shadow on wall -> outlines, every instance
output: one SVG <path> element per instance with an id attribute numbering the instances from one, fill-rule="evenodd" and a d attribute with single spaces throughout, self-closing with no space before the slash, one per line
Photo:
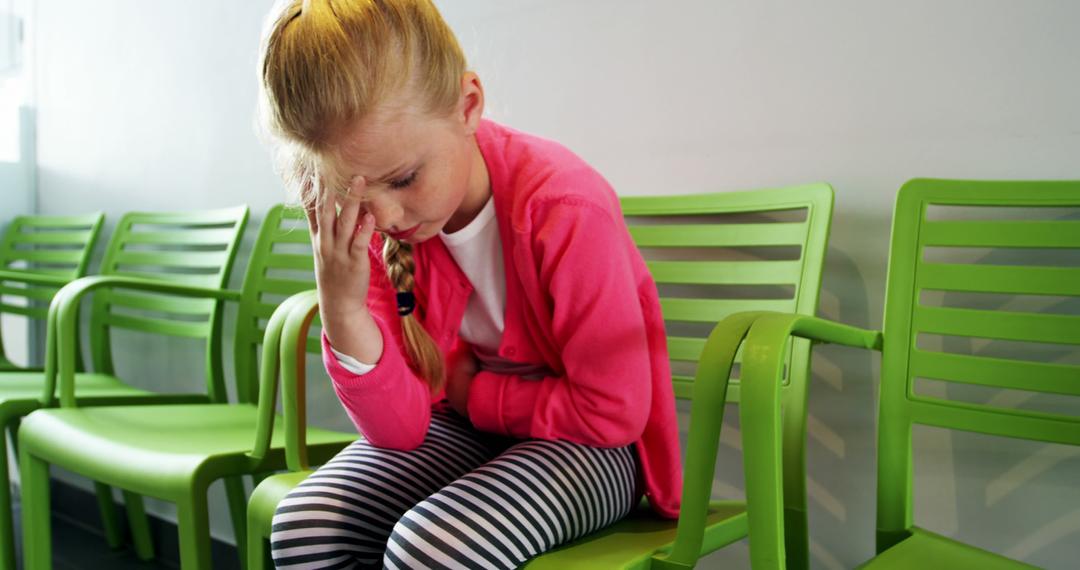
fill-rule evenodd
<path id="1" fill-rule="evenodd" d="M 875 426 L 876 387 L 880 367 L 878 355 L 870 351 L 827 345 L 814 347 L 812 356 L 807 419 L 807 490 L 810 536 L 811 567 L 832 570 L 851 568 L 873 555 L 875 516 Z M 868 329 L 874 320 L 870 314 L 867 283 L 854 260 L 844 251 L 830 247 L 827 253 L 819 314 L 824 318 Z"/>

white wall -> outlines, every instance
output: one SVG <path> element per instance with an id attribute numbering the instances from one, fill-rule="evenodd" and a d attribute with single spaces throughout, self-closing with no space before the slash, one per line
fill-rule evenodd
<path id="1" fill-rule="evenodd" d="M 18 123 L 18 160 L 14 162 L 0 160 L 0 231 L 4 231 L 9 221 L 15 216 L 29 214 L 34 211 L 33 193 L 34 183 L 34 154 L 35 150 L 34 131 L 34 114 L 32 109 L 22 107 L 2 112 L 14 111 Z M 31 362 L 36 356 L 30 346 L 30 337 L 28 329 L 28 319 L 14 315 L 4 315 L 0 320 L 0 336 L 3 340 L 5 354 L 16 363 L 25 364 Z"/>
<path id="2" fill-rule="evenodd" d="M 997 178 L 1080 178 L 1080 34 L 1080 4 L 1071 2 L 822 0 L 817 2 L 738 1 L 552 0 L 443 0 L 440 6 L 487 86 L 489 117 L 565 142 L 600 169 L 623 194 L 687 193 L 751 188 L 823 180 L 834 184 L 838 195 L 821 313 L 860 326 L 880 326 L 890 216 L 895 189 L 914 176 Z M 191 0 L 180 2 L 41 0 L 39 10 L 39 209 L 45 214 L 103 209 L 114 219 L 128 209 L 201 208 L 247 202 L 257 214 L 285 196 L 252 129 L 257 36 L 267 1 Z M 1080 525 L 1080 457 L 997 443 L 991 455 L 974 454 L 983 440 L 925 432 L 918 441 L 932 450 L 918 457 L 918 522 L 1045 567 L 1065 567 L 1074 562 Z M 811 399 L 810 484 L 813 564 L 821 568 L 849 568 L 872 552 L 874 505 L 873 409 L 877 359 L 847 349 L 817 349 Z M 742 485 L 734 430 L 727 430 L 716 490 L 738 494 Z M 1007 476 L 1022 483 L 1007 502 L 987 499 L 987 483 Z M 745 563 L 745 545 L 712 557 L 703 567 Z M 230 535 L 224 509 L 215 514 L 215 533 Z M 153 370 L 133 356 L 120 366 L 143 373 Z M 326 392 L 316 404 L 331 414 L 335 405 Z M 148 354 L 166 358 L 164 345 Z M 339 413 L 330 424 L 346 425 Z"/>

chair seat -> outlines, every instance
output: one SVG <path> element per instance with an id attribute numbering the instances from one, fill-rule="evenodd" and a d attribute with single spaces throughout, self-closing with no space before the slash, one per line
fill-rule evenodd
<path id="1" fill-rule="evenodd" d="M 39 407 L 45 380 L 42 372 L 0 372 L 0 406 L 7 408 L 25 408 L 19 415 L 27 413 Z M 122 399 L 126 397 L 151 395 L 152 393 L 123 383 L 114 375 L 94 373 L 81 373 L 76 375 L 76 398 L 81 401 L 103 400 L 109 398 L 117 398 Z"/>
<path id="2" fill-rule="evenodd" d="M 20 429 L 20 444 L 48 463 L 71 469 L 91 478 L 135 492 L 167 499 L 184 490 L 196 474 L 212 479 L 229 474 L 250 472 L 257 465 L 247 454 L 253 447 L 257 413 L 256 406 L 248 404 L 195 404 L 165 405 L 106 406 L 42 409 L 27 415 Z M 307 434 L 311 455 L 321 458 L 357 439 L 358 435 L 311 428 Z M 269 459 L 283 464 L 283 418 L 276 418 Z"/>
<path id="3" fill-rule="evenodd" d="M 268 539 L 270 534 L 272 519 L 278 505 L 290 491 L 306 479 L 313 471 L 309 470 L 276 474 L 266 478 L 257 485 L 248 500 L 248 510 L 249 530 L 254 530 L 256 536 Z"/>
<path id="4" fill-rule="evenodd" d="M 861 569 L 883 570 L 921 568 L 938 568 L 982 570 L 1001 570 L 1034 569 L 1039 568 L 921 529 L 913 527 L 911 536 L 859 567 Z"/>
<path id="5" fill-rule="evenodd" d="M 523 567 L 529 570 L 614 568 L 625 569 L 648 568 L 650 559 L 655 554 L 669 550 L 675 539 L 677 521 L 657 518 L 644 499 L 628 517 L 608 528 L 552 550 L 530 561 Z M 712 501 L 707 516 L 703 551 L 710 551 L 745 537 L 747 533 L 747 522 L 744 501 Z"/>

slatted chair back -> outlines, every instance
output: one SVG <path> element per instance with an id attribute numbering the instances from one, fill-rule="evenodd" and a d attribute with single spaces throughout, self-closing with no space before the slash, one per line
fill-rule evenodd
<path id="1" fill-rule="evenodd" d="M 225 289 L 248 216 L 248 207 L 239 207 L 189 212 L 151 213 L 128 213 L 118 222 L 103 258 L 99 274 L 135 277 L 210 288 Z M 118 329 L 201 340 L 206 343 L 209 396 L 219 402 L 225 399 L 223 372 L 221 366 L 222 302 L 119 289 L 98 291 L 94 296 L 90 316 L 90 344 L 94 371 L 114 374 L 111 333 Z"/>
<path id="2" fill-rule="evenodd" d="M 878 448 L 879 550 L 906 537 L 912 524 L 912 425 L 921 425 L 1051 443 L 1080 445 L 1080 416 L 1074 403 L 1080 394 L 1080 367 L 1075 359 L 1080 352 L 1080 265 L 1080 181 L 968 181 L 915 179 L 900 190 L 895 211 L 885 314 Z M 1044 410 L 1016 408 L 1017 401 L 1042 405 Z M 1018 391 L 1024 398 L 996 398 L 1005 391 Z M 1064 406 L 1051 403 L 1062 395 L 1075 397 Z"/>
<path id="3" fill-rule="evenodd" d="M 302 208 L 277 205 L 270 210 L 263 221 L 247 268 L 238 315 L 234 349 L 239 400 L 248 403 L 258 403 L 258 354 L 269 318 L 283 300 L 294 294 L 315 288 L 314 263 L 306 218 Z M 307 339 L 307 352 L 321 353 L 321 345 L 317 337 Z"/>
<path id="4" fill-rule="evenodd" d="M 622 197 L 621 204 L 632 237 L 641 251 L 660 292 L 662 311 L 668 331 L 668 345 L 676 399 L 691 398 L 696 364 L 711 328 L 725 317 L 740 311 L 764 310 L 812 314 L 816 311 L 834 195 L 831 186 L 822 183 L 774 189 L 675 196 Z M 809 362 L 809 342 L 798 340 L 793 343 L 787 385 L 798 387 L 790 396 L 802 399 Z M 728 402 L 739 402 L 739 382 L 733 379 L 728 388 Z"/>
<path id="5" fill-rule="evenodd" d="M 9 223 L 0 241 L 0 313 L 14 314 L 36 320 L 45 321 L 50 300 L 63 284 L 86 274 L 91 256 L 105 216 L 99 213 L 67 216 L 17 216 Z M 0 369 L 10 368 L 1 364 L 8 362 L 0 340 Z M 47 279 L 34 279 L 42 276 Z"/>

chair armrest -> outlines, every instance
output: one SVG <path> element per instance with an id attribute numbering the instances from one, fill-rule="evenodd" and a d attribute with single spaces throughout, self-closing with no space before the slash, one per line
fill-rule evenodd
<path id="1" fill-rule="evenodd" d="M 694 381 L 689 432 L 684 471 L 683 491 L 675 543 L 670 552 L 653 556 L 652 568 L 668 570 L 693 568 L 701 554 L 719 440 L 730 374 L 736 353 L 752 325 L 759 319 L 773 313 L 758 311 L 733 314 L 719 322 L 708 336 L 699 361 Z"/>
<path id="2" fill-rule="evenodd" d="M 789 481 L 791 477 L 802 476 L 803 469 L 783 468 L 784 445 L 781 409 L 781 385 L 783 380 L 785 347 L 790 337 L 880 351 L 883 341 L 882 332 L 854 327 L 807 315 L 775 313 L 763 316 L 755 321 L 745 339 L 741 376 L 742 396 L 740 407 L 748 520 L 750 536 L 751 564 L 756 569 L 784 568 L 786 563 L 784 486 L 805 485 L 805 481 Z M 801 440 L 788 445 L 806 445 Z"/>
<path id="3" fill-rule="evenodd" d="M 319 309 L 317 291 L 309 291 L 306 296 L 298 300 L 297 306 L 290 313 L 284 326 L 280 348 L 282 368 L 282 384 L 283 388 L 282 405 L 286 428 L 286 460 L 288 468 L 293 471 L 310 470 L 307 453 L 306 430 L 306 365 L 308 331 Z"/>
<path id="4" fill-rule="evenodd" d="M 61 407 L 71 407 L 76 406 L 74 392 L 75 354 L 78 349 L 77 320 L 81 300 L 87 294 L 101 288 L 138 290 L 184 296 L 216 299 L 220 301 L 241 299 L 241 293 L 231 290 L 183 285 L 141 278 L 121 276 L 92 276 L 80 278 L 65 285 L 57 292 L 50 306 L 47 321 L 46 350 L 46 378 L 43 403 L 48 406 L 54 405 L 56 379 L 59 375 Z"/>
<path id="5" fill-rule="evenodd" d="M 286 455 L 289 469 L 294 471 L 307 469 L 305 434 L 305 411 L 304 392 L 305 384 L 306 340 L 308 328 L 318 309 L 318 298 L 316 289 L 293 294 L 280 304 L 272 314 L 265 331 L 259 377 L 260 386 L 255 444 L 249 456 L 258 463 L 264 459 L 271 445 L 277 395 L 277 378 L 280 369 L 283 385 L 283 407 L 286 426 Z"/>

